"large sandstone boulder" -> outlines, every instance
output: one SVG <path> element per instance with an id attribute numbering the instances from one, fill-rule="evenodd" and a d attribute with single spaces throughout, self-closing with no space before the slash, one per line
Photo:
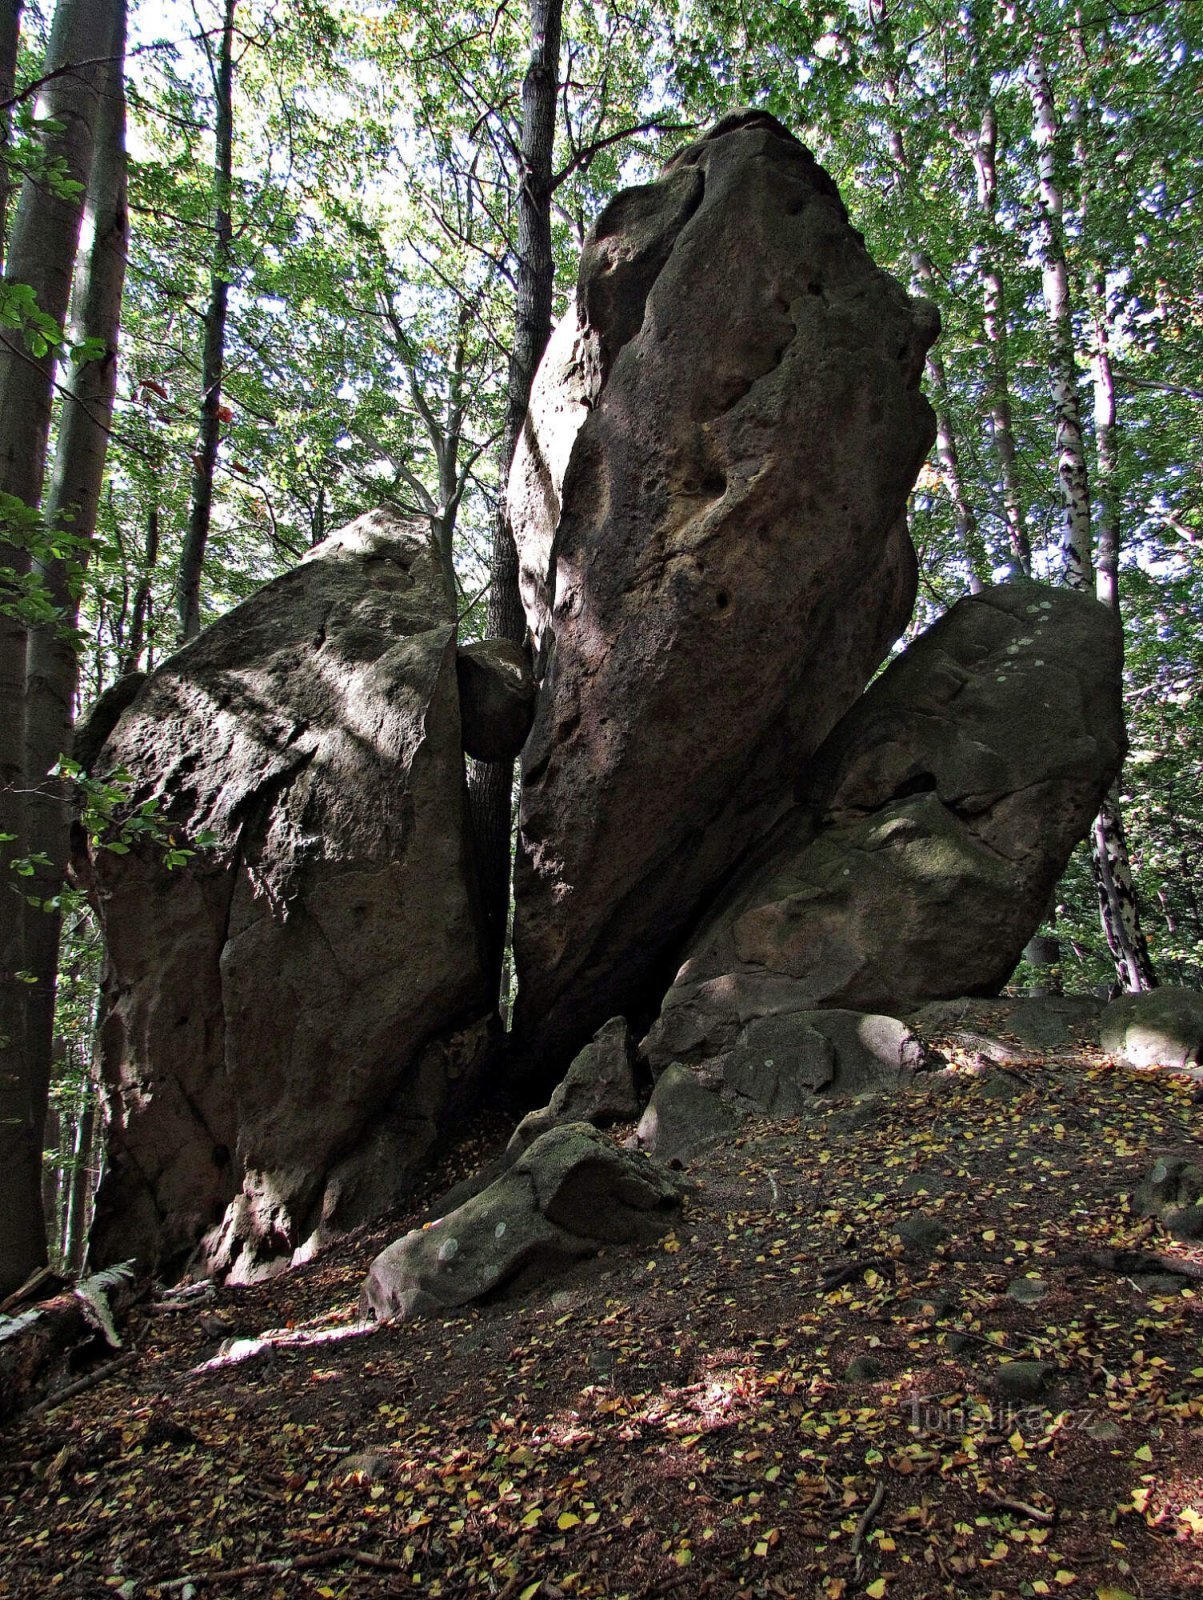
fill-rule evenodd
<path id="1" fill-rule="evenodd" d="M 507 1291 L 516 1292 L 530 1287 L 573 1262 L 595 1254 L 606 1245 L 647 1242 L 666 1232 L 681 1205 L 683 1191 L 667 1171 L 644 1156 L 618 1150 L 588 1124 L 566 1124 L 545 1132 L 491 1186 L 425 1228 L 413 1230 L 375 1258 L 360 1294 L 361 1313 L 383 1319 L 436 1314 Z"/>
<path id="2" fill-rule="evenodd" d="M 611 1015 L 649 1013 L 672 970 L 665 970 L 705 895 L 789 801 L 796 773 L 862 688 L 911 614 L 916 568 L 903 514 L 908 493 L 934 434 L 932 413 L 917 386 L 939 319 L 872 263 L 826 172 L 774 118 L 751 111 L 730 117 L 675 157 L 658 182 L 621 193 L 604 209 L 585 246 L 575 304 L 555 333 L 539 374 L 509 489 L 529 623 L 540 646 L 542 681 L 523 766 L 514 940 L 519 979 L 516 1033 L 551 1071 Z"/>
<path id="3" fill-rule="evenodd" d="M 1121 996 L 1107 1005 L 1100 1022 L 1101 1044 L 1105 1050 L 1140 1068 L 1159 1065 L 1182 1070 L 1203 1067 L 1203 993 L 1197 990 L 1167 986 L 1143 993 Z"/>
<path id="4" fill-rule="evenodd" d="M 652 1066 L 704 1058 L 733 1048 L 760 1019 L 828 1007 L 900 1014 L 937 998 L 997 994 L 1046 909 L 1049 894 L 1120 766 L 1124 745 L 1120 690 L 1121 635 L 1116 617 L 1088 595 L 1019 582 L 964 599 L 899 656 L 842 721 L 802 776 L 804 799 L 771 832 L 702 923 L 644 1047 Z"/>
<path id="5" fill-rule="evenodd" d="M 106 1175 L 98 1199 L 91 1254 L 98 1264 L 132 1257 L 168 1276 L 190 1267 L 246 1281 L 303 1256 L 326 1237 L 393 1204 L 475 1083 L 491 1011 L 470 870 L 452 602 L 429 536 L 387 513 L 351 523 L 153 672 L 119 720 L 93 762 L 99 776 L 122 768 L 132 776 L 134 805 L 156 800 L 183 844 L 208 831 L 217 843 L 171 871 L 154 844 L 122 854 L 95 848 L 83 866 L 105 934 L 108 958 L 101 1054 L 110 1118 Z"/>

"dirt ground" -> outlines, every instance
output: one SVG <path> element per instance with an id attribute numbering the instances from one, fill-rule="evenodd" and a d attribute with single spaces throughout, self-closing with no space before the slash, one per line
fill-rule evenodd
<path id="1" fill-rule="evenodd" d="M 674 1232 L 642 1253 L 615 1249 L 537 1293 L 444 1320 L 360 1330 L 357 1288 L 374 1253 L 422 1215 L 422 1206 L 271 1283 L 135 1313 L 126 1336 L 137 1356 L 109 1380 L 0 1436 L 0 1596 L 247 1597 L 491 1596 L 514 1600 L 599 1596 L 999 1597 L 1180 1600 L 1203 1593 L 1203 1246 L 1181 1243 L 1133 1212 L 1132 1195 L 1158 1153 L 1203 1155 L 1198 1086 L 1178 1077 L 1118 1069 L 1087 1051 L 1001 1069 L 949 1051 L 951 1067 L 902 1097 L 835 1103 L 809 1121 L 748 1123 L 745 1137 L 690 1164 L 696 1187 Z M 205 1369 L 231 1339 L 274 1330 L 316 1342 L 285 1344 Z M 438 1176 L 444 1186 L 473 1168 L 504 1130 L 478 1127 Z M 1172 1257 L 1196 1278 L 1169 1275 L 1153 1256 Z"/>

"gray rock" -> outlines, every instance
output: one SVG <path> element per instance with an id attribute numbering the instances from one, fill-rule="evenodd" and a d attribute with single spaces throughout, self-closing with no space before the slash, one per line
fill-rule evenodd
<path id="1" fill-rule="evenodd" d="M 1005 1399 L 1023 1401 L 1035 1400 L 1045 1393 L 1055 1376 L 1056 1369 L 1051 1364 L 1032 1360 L 1014 1360 L 1000 1364 L 995 1375 L 999 1392 Z"/>
<path id="2" fill-rule="evenodd" d="M 393 1458 L 383 1453 L 371 1452 L 358 1452 L 347 1455 L 338 1462 L 333 1476 L 338 1480 L 344 1480 L 351 1477 L 356 1477 L 368 1481 L 377 1481 L 391 1477 L 394 1473 L 396 1464 Z"/>
<path id="3" fill-rule="evenodd" d="M 936 1000 L 911 1012 L 906 1020 L 921 1037 L 935 1040 L 968 1034 L 980 1041 L 993 1062 L 1021 1061 L 1050 1050 L 1090 1050 L 1099 1043 L 1099 1018 L 1103 1003 L 1093 995 L 1000 995 L 987 1001 L 962 996 L 956 1000 Z"/>
<path id="4" fill-rule="evenodd" d="M 529 1113 L 518 1125 L 506 1153 L 514 1156 L 546 1130 L 562 1122 L 586 1122 L 599 1127 L 638 1118 L 644 1103 L 636 1082 L 634 1044 L 625 1018 L 612 1018 L 595 1035 L 592 1041 L 577 1055 L 547 1106 Z"/>
<path id="5" fill-rule="evenodd" d="M 466 753 L 478 761 L 491 762 L 515 759 L 526 740 L 533 720 L 535 687 L 528 654 L 521 646 L 502 638 L 491 638 L 458 648 L 457 666 L 463 746 Z"/>
<path id="6" fill-rule="evenodd" d="M 894 1232 L 902 1241 L 908 1255 L 919 1259 L 933 1255 L 948 1237 L 948 1229 L 933 1218 L 914 1214 L 903 1218 L 895 1225 Z"/>
<path id="7" fill-rule="evenodd" d="M 1193 1204 L 1185 1206 L 1170 1208 L 1164 1213 L 1163 1220 L 1168 1231 L 1177 1239 L 1187 1241 L 1203 1239 L 1203 1205 Z"/>
<path id="8" fill-rule="evenodd" d="M 1008 1286 L 1006 1292 L 1009 1298 L 1021 1304 L 1037 1304 L 1048 1296 L 1048 1287 L 1044 1280 L 1025 1276 L 1013 1280 Z"/>
<path id="9" fill-rule="evenodd" d="M 605 1017 L 654 1005 L 664 966 L 705 896 L 788 802 L 798 768 L 852 702 L 905 624 L 913 601 L 916 568 L 903 514 L 908 493 L 934 434 L 932 412 L 918 389 L 925 352 L 937 332 L 937 314 L 873 265 L 828 176 L 773 117 L 754 111 L 733 115 L 677 156 L 659 181 L 620 193 L 598 218 L 584 249 L 575 304 L 554 334 L 539 373 L 508 491 L 529 623 L 541 646 L 542 677 L 533 731 L 524 753 L 514 940 L 519 983 L 515 1028 L 536 1057 L 565 1060 Z"/>
<path id="10" fill-rule="evenodd" d="M 734 1104 L 723 1099 L 716 1086 L 706 1086 L 686 1065 L 675 1063 L 662 1072 L 636 1131 L 635 1140 L 639 1147 L 665 1162 L 688 1160 L 715 1144 L 727 1141 L 736 1134 L 742 1114 Z"/>
<path id="11" fill-rule="evenodd" d="M 455 614 L 429 534 L 384 512 L 356 521 L 220 620 L 151 675 L 114 727 L 93 765 L 99 777 L 122 767 L 132 775 L 134 804 L 156 800 L 182 844 L 208 829 L 217 843 L 170 872 L 152 845 L 119 856 L 101 848 L 80 864 L 105 934 L 108 960 L 100 1053 L 109 1111 L 108 1151 L 91 1246 L 97 1265 L 133 1257 L 167 1278 L 184 1268 L 245 1282 L 303 1258 L 329 1237 L 394 1205 L 421 1170 L 429 1150 L 475 1095 L 492 1010 L 471 877 L 456 673 Z"/>
<path id="12" fill-rule="evenodd" d="M 1100 1023 L 1100 1036 L 1103 1049 L 1138 1067 L 1160 1066 L 1181 1069 L 1203 1065 L 1203 993 L 1190 989 L 1162 987 L 1145 993 L 1120 997 L 1105 1008 Z"/>
<path id="13" fill-rule="evenodd" d="M 894 661 L 845 717 L 801 776 L 806 793 L 749 858 L 700 924 L 644 1049 L 652 1057 L 686 1032 L 698 1057 L 726 1050 L 733 1035 L 759 1015 L 837 1007 L 904 1014 L 933 999 L 998 990 L 1046 908 L 1049 893 L 1118 767 L 1124 742 L 1120 702 L 1120 636 L 1115 617 L 1088 595 L 1017 582 L 963 599 Z"/>
<path id="14" fill-rule="evenodd" d="M 382 1252 L 373 1262 L 360 1294 L 361 1315 L 403 1320 L 425 1314 L 438 1314 L 505 1292 L 527 1290 L 572 1262 L 595 1254 L 605 1245 L 651 1241 L 667 1230 L 680 1207 L 682 1191 L 667 1171 L 644 1156 L 617 1150 L 587 1124 L 568 1124 L 544 1133 L 493 1185 L 433 1225 L 409 1233 Z"/>
<path id="15" fill-rule="evenodd" d="M 1155 1160 L 1145 1180 L 1137 1189 L 1133 1198 L 1134 1209 L 1142 1216 L 1159 1216 L 1165 1219 L 1179 1212 L 1196 1208 L 1203 1199 L 1203 1168 L 1188 1156 L 1160 1155 Z"/>
<path id="16" fill-rule="evenodd" d="M 879 1361 L 867 1354 L 851 1358 L 846 1365 L 844 1372 L 845 1379 L 850 1382 L 871 1382 L 881 1377 L 884 1369 Z"/>
<path id="17" fill-rule="evenodd" d="M 898 1315 L 906 1321 L 937 1322 L 948 1316 L 953 1308 L 953 1300 L 944 1294 L 935 1293 L 930 1295 L 906 1298 L 897 1302 L 895 1308 Z"/>

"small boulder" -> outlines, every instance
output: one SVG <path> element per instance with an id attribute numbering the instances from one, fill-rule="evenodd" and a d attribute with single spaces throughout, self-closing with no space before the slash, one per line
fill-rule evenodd
<path id="1" fill-rule="evenodd" d="M 893 1230 L 902 1242 L 907 1255 L 913 1259 L 922 1259 L 933 1256 L 948 1236 L 948 1229 L 932 1218 L 917 1213 L 900 1219 Z"/>
<path id="2" fill-rule="evenodd" d="M 609 1020 L 575 1058 L 547 1106 L 528 1113 L 519 1124 L 507 1148 L 507 1155 L 515 1156 L 551 1127 L 568 1122 L 586 1122 L 598 1128 L 639 1118 L 643 1103 L 636 1080 L 634 1043 L 625 1019 L 620 1017 Z"/>
<path id="3" fill-rule="evenodd" d="M 733 1138 L 742 1117 L 735 1106 L 722 1098 L 716 1085 L 708 1086 L 687 1066 L 674 1062 L 661 1074 L 635 1134 L 635 1143 L 662 1161 L 687 1161 L 709 1147 Z"/>
<path id="4" fill-rule="evenodd" d="M 494 1184 L 432 1225 L 410 1232 L 375 1258 L 360 1294 L 360 1312 L 364 1317 L 407 1319 L 425 1314 L 439 1314 L 490 1296 L 531 1287 L 573 1262 L 597 1253 L 605 1245 L 650 1241 L 665 1232 L 681 1204 L 682 1190 L 664 1169 L 641 1155 L 617 1150 L 587 1124 L 567 1124 L 544 1133 Z"/>
<path id="5" fill-rule="evenodd" d="M 1137 1067 L 1161 1066 L 1173 1069 L 1190 1069 L 1203 1065 L 1203 993 L 1193 989 L 1162 987 L 1145 993 L 1122 996 L 1106 1007 L 1100 1022 L 1100 1038 L 1103 1049 Z"/>
<path id="6" fill-rule="evenodd" d="M 456 655 L 462 738 L 465 752 L 476 761 L 489 762 L 512 760 L 519 754 L 530 731 L 534 710 L 535 687 L 528 654 L 522 646 L 503 638 L 492 638 L 459 647 Z"/>
<path id="7" fill-rule="evenodd" d="M 1044 1394 L 1052 1381 L 1056 1370 L 1051 1364 L 1032 1360 L 1014 1360 L 1000 1364 L 995 1375 L 999 1393 L 1004 1399 L 1014 1401 L 1032 1401 Z"/>

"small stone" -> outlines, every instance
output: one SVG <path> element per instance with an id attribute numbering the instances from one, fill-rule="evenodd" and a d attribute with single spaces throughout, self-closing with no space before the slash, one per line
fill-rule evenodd
<path id="1" fill-rule="evenodd" d="M 905 1216 L 895 1227 L 894 1232 L 902 1241 L 908 1255 L 923 1257 L 933 1255 L 948 1236 L 948 1230 L 932 1218 L 922 1215 Z"/>
<path id="2" fill-rule="evenodd" d="M 868 1355 L 862 1355 L 851 1358 L 846 1365 L 844 1376 L 848 1382 L 861 1382 L 872 1381 L 882 1376 L 883 1369 L 879 1361 Z"/>
<path id="3" fill-rule="evenodd" d="M 935 1322 L 946 1316 L 952 1307 L 952 1302 L 947 1297 L 935 1295 L 909 1298 L 898 1303 L 897 1308 L 898 1314 L 907 1320 Z"/>
<path id="4" fill-rule="evenodd" d="M 979 1091 L 982 1097 L 990 1100 L 1007 1101 L 1013 1100 L 1025 1092 L 1025 1085 L 1007 1074 L 1001 1073 L 990 1073 L 981 1080 Z"/>
<path id="5" fill-rule="evenodd" d="M 1165 1294 L 1178 1294 L 1185 1286 L 1185 1280 L 1175 1275 L 1166 1273 L 1136 1274 L 1131 1280 L 1141 1292 L 1149 1296 Z"/>
<path id="6" fill-rule="evenodd" d="M 908 1175 L 899 1185 L 899 1192 L 903 1194 L 925 1194 L 933 1196 L 942 1195 L 946 1190 L 948 1181 L 945 1175 L 934 1171 L 924 1171 Z"/>
<path id="7" fill-rule="evenodd" d="M 1006 1292 L 1009 1298 L 1021 1304 L 1034 1304 L 1044 1299 L 1048 1292 L 1048 1285 L 1039 1278 L 1025 1276 L 1014 1280 L 1008 1286 Z"/>
<path id="8" fill-rule="evenodd" d="M 1193 1204 L 1172 1209 L 1166 1212 L 1163 1219 L 1166 1227 L 1173 1237 L 1182 1240 L 1197 1240 L 1203 1238 L 1203 1205 Z"/>
<path id="9" fill-rule="evenodd" d="M 945 1346 L 950 1354 L 958 1355 L 975 1342 L 968 1334 L 960 1331 L 953 1331 L 948 1333 L 945 1342 Z"/>
<path id="10" fill-rule="evenodd" d="M 1000 1365 L 996 1375 L 999 1391 L 1005 1398 L 1017 1400 L 1032 1400 L 1044 1393 L 1052 1379 L 1056 1369 L 1047 1363 L 1029 1360 L 1014 1360 Z"/>
<path id="11" fill-rule="evenodd" d="M 1121 1430 L 1114 1422 L 1106 1418 L 1102 1418 L 1089 1424 L 1084 1430 L 1093 1439 L 1103 1442 L 1112 1441 L 1120 1437 Z"/>
<path id="12" fill-rule="evenodd" d="M 369 1480 L 377 1480 L 390 1476 L 394 1465 L 392 1458 L 384 1454 L 369 1452 L 361 1452 L 346 1456 L 338 1465 L 335 1476 L 341 1480 L 354 1475 Z"/>

